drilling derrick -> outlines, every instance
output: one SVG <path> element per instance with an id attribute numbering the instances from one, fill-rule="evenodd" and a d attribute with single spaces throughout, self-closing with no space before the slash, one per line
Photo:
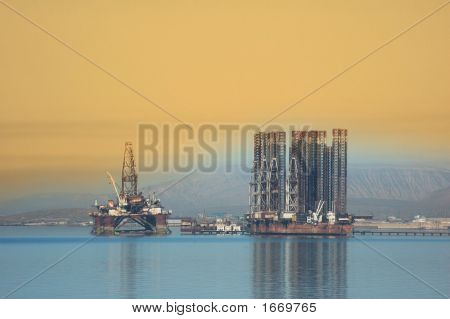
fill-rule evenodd
<path id="1" fill-rule="evenodd" d="M 269 186 L 269 211 L 281 212 L 281 207 L 279 206 L 280 198 L 279 184 L 278 167 L 277 159 L 273 158 L 271 161 L 270 165 Z"/>
<path id="2" fill-rule="evenodd" d="M 271 218 L 277 218 L 285 210 L 286 194 L 286 176 L 285 167 L 286 140 L 285 132 L 280 131 L 278 132 L 259 132 L 254 134 L 254 156 L 253 160 L 252 176 L 249 189 L 250 197 L 249 201 L 250 205 L 250 214 L 267 221 Z"/>
<path id="3" fill-rule="evenodd" d="M 298 201 L 299 188 L 298 177 L 298 171 L 297 162 L 295 157 L 292 157 L 290 161 L 289 170 L 288 186 L 287 197 L 287 211 L 290 212 L 298 213 L 299 208 Z"/>
<path id="4" fill-rule="evenodd" d="M 260 211 L 260 199 L 261 195 L 259 182 L 260 176 L 259 168 L 258 166 L 258 162 L 254 160 L 252 171 L 252 177 L 250 183 L 250 196 L 249 198 L 250 212 Z"/>
<path id="5" fill-rule="evenodd" d="M 259 179 L 260 199 L 260 209 L 265 211 L 270 209 L 269 208 L 269 203 L 268 182 L 268 169 L 267 162 L 265 158 L 263 158 L 261 168 Z"/>
<path id="6" fill-rule="evenodd" d="M 136 167 L 133 153 L 132 144 L 131 142 L 125 142 L 125 148 L 123 161 L 122 174 L 122 188 L 121 193 L 126 196 L 138 195 L 137 190 L 137 176 L 135 167 Z"/>

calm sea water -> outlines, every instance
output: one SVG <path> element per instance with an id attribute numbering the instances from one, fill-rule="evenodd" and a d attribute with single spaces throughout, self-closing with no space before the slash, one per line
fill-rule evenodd
<path id="1" fill-rule="evenodd" d="M 221 236 L 180 236 L 176 229 L 172 235 L 165 237 L 97 237 L 50 269 L 15 292 L 8 298 L 442 298 L 439 292 L 450 296 L 450 238 L 377 237 L 335 238 Z M 62 258 L 70 251 L 84 243 L 91 237 L 89 228 L 63 227 L 0 227 L 0 297 L 4 296 Z M 381 253 L 378 253 L 361 242 L 359 238 Z M 390 260 L 380 255 L 385 254 Z"/>

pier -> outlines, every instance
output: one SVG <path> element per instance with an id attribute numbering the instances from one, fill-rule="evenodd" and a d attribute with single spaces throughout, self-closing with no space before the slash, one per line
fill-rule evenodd
<path id="1" fill-rule="evenodd" d="M 243 234 L 247 234 L 246 232 L 242 230 L 236 231 L 228 231 L 216 230 L 210 229 L 212 230 L 200 229 L 196 229 L 186 230 L 186 229 L 181 232 L 182 235 L 188 235 L 186 234 L 193 235 L 232 235 Z"/>
<path id="2" fill-rule="evenodd" d="M 376 229 L 378 228 L 371 229 L 355 228 L 353 230 L 353 235 L 386 236 L 450 236 L 450 229 L 413 229 L 409 228 L 395 229 Z"/>

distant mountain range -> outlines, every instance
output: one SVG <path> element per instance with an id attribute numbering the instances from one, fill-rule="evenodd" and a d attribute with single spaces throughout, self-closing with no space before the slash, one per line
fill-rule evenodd
<path id="1" fill-rule="evenodd" d="M 350 212 L 358 214 L 372 214 L 377 217 L 384 217 L 391 215 L 408 218 L 418 214 L 429 216 L 433 216 L 450 217 L 450 170 L 438 168 L 426 168 L 420 167 L 406 168 L 392 167 L 394 166 L 366 167 L 353 167 L 349 170 L 348 183 L 348 207 Z"/>
<path id="2" fill-rule="evenodd" d="M 348 209 L 350 213 L 359 214 L 372 214 L 376 217 L 381 218 L 391 215 L 402 217 L 411 217 L 418 214 L 429 216 L 443 216 L 450 217 L 450 170 L 439 168 L 382 166 L 354 165 L 349 167 L 348 180 Z M 173 210 L 174 215 L 181 216 L 193 215 L 205 211 L 210 214 L 226 212 L 235 213 L 241 213 L 248 210 L 248 189 L 249 175 L 238 171 L 230 173 L 194 173 L 176 184 L 177 178 L 171 183 L 167 183 L 147 186 L 141 189 L 145 193 L 156 191 L 166 208 Z M 112 194 L 41 194 L 25 197 L 17 200 L 0 203 L 0 215 L 15 214 L 20 212 L 37 211 L 58 211 L 59 209 L 80 208 L 88 209 L 95 199 L 106 200 Z"/>
<path id="3" fill-rule="evenodd" d="M 420 200 L 425 198 L 435 191 L 441 190 L 450 186 L 450 170 L 433 168 L 402 168 L 390 166 L 368 167 L 360 166 L 350 167 L 348 174 L 348 194 L 349 198 L 371 198 L 393 200 Z"/>

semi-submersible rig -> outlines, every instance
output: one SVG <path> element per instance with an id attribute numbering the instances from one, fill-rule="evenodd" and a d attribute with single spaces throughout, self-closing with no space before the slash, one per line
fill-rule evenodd
<path id="1" fill-rule="evenodd" d="M 107 172 L 108 179 L 114 190 L 116 196 L 115 200 L 111 199 L 104 205 L 99 205 L 97 201 L 94 203 L 97 210 L 89 215 L 93 217 L 93 228 L 92 233 L 98 235 L 118 235 L 124 233 L 149 235 L 156 234 L 164 235 L 170 233 L 167 222 L 168 215 L 170 215 L 172 211 L 165 210 L 160 201 L 154 193 L 145 198 L 142 193 L 138 193 L 136 166 L 131 142 L 127 142 L 125 145 L 122 170 L 121 189 L 119 193 L 117 184 L 111 174 Z"/>

